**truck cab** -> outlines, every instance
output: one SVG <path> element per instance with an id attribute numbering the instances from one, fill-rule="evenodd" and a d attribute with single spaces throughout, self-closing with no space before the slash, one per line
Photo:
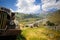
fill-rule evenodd
<path id="1" fill-rule="evenodd" d="M 0 36 L 15 36 L 21 33 L 21 32 L 20 28 L 18 24 L 16 25 L 15 21 L 14 23 L 15 17 L 15 13 L 11 12 L 11 10 L 4 7 L 0 7 Z"/>

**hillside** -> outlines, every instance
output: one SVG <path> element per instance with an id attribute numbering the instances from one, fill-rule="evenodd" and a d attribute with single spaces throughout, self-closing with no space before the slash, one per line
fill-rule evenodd
<path id="1" fill-rule="evenodd" d="M 40 13 L 36 14 L 37 13 L 33 14 L 34 13 L 30 14 L 20 13 L 16 13 L 15 15 L 17 20 L 21 19 L 19 20 L 31 18 L 36 18 L 34 19 L 38 18 L 42 19 L 46 17 L 48 15 L 44 13 Z"/>
<path id="2" fill-rule="evenodd" d="M 33 28 L 32 28 L 28 26 L 28 27 L 23 27 L 25 23 L 26 24 L 26 23 L 28 24 L 29 23 L 35 22 L 41 19 L 42 20 L 43 18 L 48 19 L 50 21 L 54 23 L 60 24 L 60 18 L 59 18 L 60 17 L 60 10 L 50 13 L 44 15 L 44 14 L 40 14 L 38 15 L 38 14 L 36 15 L 36 14 L 23 14 L 22 12 L 21 14 L 16 14 L 16 19 L 19 20 L 20 23 L 23 23 L 23 26 L 19 26 L 22 27 L 22 32 L 21 35 L 18 35 L 17 40 L 60 40 L 60 29 L 59 30 L 56 30 L 58 27 L 56 27 L 56 29 L 55 28 L 54 26 L 48 26 L 48 25 L 45 25 L 45 26 L 43 24 L 41 24 L 42 22 L 45 22 L 45 21 L 42 21 L 42 22 L 41 21 L 38 27 L 35 27 L 33 26 Z M 59 26 L 60 27 L 60 26 Z M 52 28 L 52 29 L 51 29 Z"/>
<path id="3" fill-rule="evenodd" d="M 16 20 L 17 20 L 21 23 L 26 24 L 27 23 L 31 23 L 37 21 L 44 18 L 42 17 L 45 15 L 40 14 L 42 15 L 31 14 L 27 14 L 21 13 L 17 13 L 15 14 Z"/>
<path id="4" fill-rule="evenodd" d="M 23 29 L 21 35 L 22 33 L 22 37 L 20 36 L 19 35 L 17 40 L 60 40 L 60 31 L 51 30 L 46 28 L 42 28 L 44 27 L 40 28 L 28 28 L 24 30 Z"/>
<path id="5" fill-rule="evenodd" d="M 60 10 L 58 10 L 54 12 L 49 14 L 48 15 L 47 17 L 49 21 L 60 24 Z"/>

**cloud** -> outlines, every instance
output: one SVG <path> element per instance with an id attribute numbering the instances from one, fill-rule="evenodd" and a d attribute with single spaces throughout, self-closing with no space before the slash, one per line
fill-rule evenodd
<path id="1" fill-rule="evenodd" d="M 56 2 L 56 0 L 42 0 L 42 5 L 43 3 L 42 8 L 44 11 L 48 11 L 53 8 L 58 9 L 56 10 L 60 9 L 60 0 Z"/>
<path id="2" fill-rule="evenodd" d="M 40 5 L 36 5 L 34 4 L 35 0 L 17 0 L 16 7 L 17 5 L 17 11 L 16 9 L 17 12 L 28 13 L 36 13 L 39 9 L 40 11 Z"/>

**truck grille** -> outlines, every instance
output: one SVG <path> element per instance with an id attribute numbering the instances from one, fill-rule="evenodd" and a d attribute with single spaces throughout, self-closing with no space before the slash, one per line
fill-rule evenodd
<path id="1" fill-rule="evenodd" d="M 0 29 L 5 29 L 6 25 L 7 17 L 7 13 L 5 12 L 0 11 Z"/>

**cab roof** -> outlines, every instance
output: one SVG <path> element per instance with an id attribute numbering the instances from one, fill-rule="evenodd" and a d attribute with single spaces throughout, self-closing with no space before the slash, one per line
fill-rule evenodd
<path id="1" fill-rule="evenodd" d="M 0 6 L 0 11 L 6 11 L 4 12 L 10 13 L 12 11 L 10 9 L 3 7 Z"/>

